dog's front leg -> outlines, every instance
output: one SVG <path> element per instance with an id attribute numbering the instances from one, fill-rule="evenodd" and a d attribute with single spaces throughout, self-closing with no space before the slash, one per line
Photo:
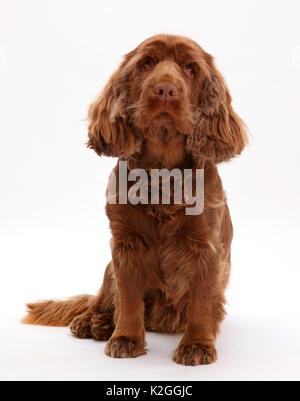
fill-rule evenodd
<path id="1" fill-rule="evenodd" d="M 108 356 L 115 358 L 134 358 L 145 354 L 144 304 L 145 282 L 143 276 L 144 262 L 139 247 L 141 246 L 139 236 L 135 238 L 127 238 L 123 240 L 112 241 L 112 246 L 113 266 L 116 282 L 116 300 L 115 321 L 116 327 L 114 332 L 106 347 L 105 352 Z"/>
<path id="2" fill-rule="evenodd" d="M 210 252 L 203 252 L 195 261 L 196 270 L 193 276 L 190 284 L 189 301 L 187 311 L 187 323 L 184 336 L 176 351 L 174 359 L 177 363 L 189 366 L 201 365 L 205 365 L 213 363 L 217 360 L 217 352 L 215 346 L 215 340 L 221 322 L 225 315 L 224 305 L 225 301 L 224 296 L 224 287 L 220 281 L 221 264 L 217 257 Z"/>

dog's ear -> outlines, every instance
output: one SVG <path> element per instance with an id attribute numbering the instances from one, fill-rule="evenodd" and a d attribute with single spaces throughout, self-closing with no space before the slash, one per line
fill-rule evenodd
<path id="1" fill-rule="evenodd" d="M 196 128 L 194 133 L 188 139 L 187 145 L 188 149 L 193 155 L 196 161 L 208 159 L 216 163 L 227 161 L 233 157 L 240 154 L 248 142 L 246 128 L 243 122 L 233 109 L 231 96 L 222 76 L 216 68 L 214 64 L 213 57 L 205 52 L 205 58 L 207 69 L 201 79 L 200 87 L 201 89 L 200 93 L 196 118 Z"/>
<path id="2" fill-rule="evenodd" d="M 113 74 L 102 92 L 94 102 L 90 106 L 88 114 L 89 128 L 88 126 L 89 134 L 88 147 L 96 151 L 97 155 L 102 155 L 116 157 L 127 158 L 138 150 L 139 142 L 126 114 L 127 86 L 129 78 L 124 69 L 124 62 L 117 71 Z"/>

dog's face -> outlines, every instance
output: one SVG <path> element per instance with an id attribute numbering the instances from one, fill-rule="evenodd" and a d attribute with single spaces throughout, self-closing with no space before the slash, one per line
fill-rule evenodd
<path id="1" fill-rule="evenodd" d="M 204 53 L 198 45 L 190 40 L 184 40 L 171 36 L 166 36 L 152 38 L 143 43 L 134 51 L 125 67 L 131 69 L 130 90 L 130 103 L 132 112 L 132 120 L 136 127 L 145 130 L 150 126 L 154 119 L 156 120 L 163 119 L 166 114 L 172 118 L 178 132 L 185 134 L 189 134 L 193 132 L 195 125 L 195 112 L 197 108 L 200 91 L 202 77 L 202 72 L 205 67 Z"/>
<path id="2" fill-rule="evenodd" d="M 196 43 L 189 39 L 171 35 L 159 35 L 147 40 L 127 55 L 118 70 L 114 73 L 103 92 L 91 106 L 89 112 L 89 146 L 99 154 L 128 158 L 134 153 L 139 151 L 142 142 L 147 135 L 149 129 L 154 123 L 156 128 L 168 119 L 174 126 L 177 133 L 186 137 L 186 151 L 192 154 L 196 160 L 207 158 L 215 162 L 226 160 L 241 152 L 246 143 L 246 137 L 242 121 L 234 112 L 231 106 L 231 96 L 220 73 L 215 68 L 212 56 L 208 54 Z"/>

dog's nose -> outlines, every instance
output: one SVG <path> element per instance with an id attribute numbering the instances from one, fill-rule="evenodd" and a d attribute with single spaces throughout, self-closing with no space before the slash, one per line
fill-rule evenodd
<path id="1" fill-rule="evenodd" d="M 159 98 L 160 101 L 164 102 L 168 102 L 177 97 L 178 92 L 175 86 L 169 83 L 160 83 L 155 86 L 154 91 L 155 95 Z"/>

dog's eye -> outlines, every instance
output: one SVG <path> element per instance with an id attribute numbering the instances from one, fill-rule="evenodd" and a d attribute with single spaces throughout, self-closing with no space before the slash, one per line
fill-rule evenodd
<path id="1" fill-rule="evenodd" d="M 143 62 L 142 65 L 144 70 L 147 70 L 145 71 L 152 69 L 154 65 L 154 61 L 151 57 L 147 57 Z"/>
<path id="2" fill-rule="evenodd" d="M 187 77 L 192 78 L 194 75 L 194 69 L 192 65 L 191 64 L 187 64 L 183 69 L 184 69 L 184 72 Z"/>

